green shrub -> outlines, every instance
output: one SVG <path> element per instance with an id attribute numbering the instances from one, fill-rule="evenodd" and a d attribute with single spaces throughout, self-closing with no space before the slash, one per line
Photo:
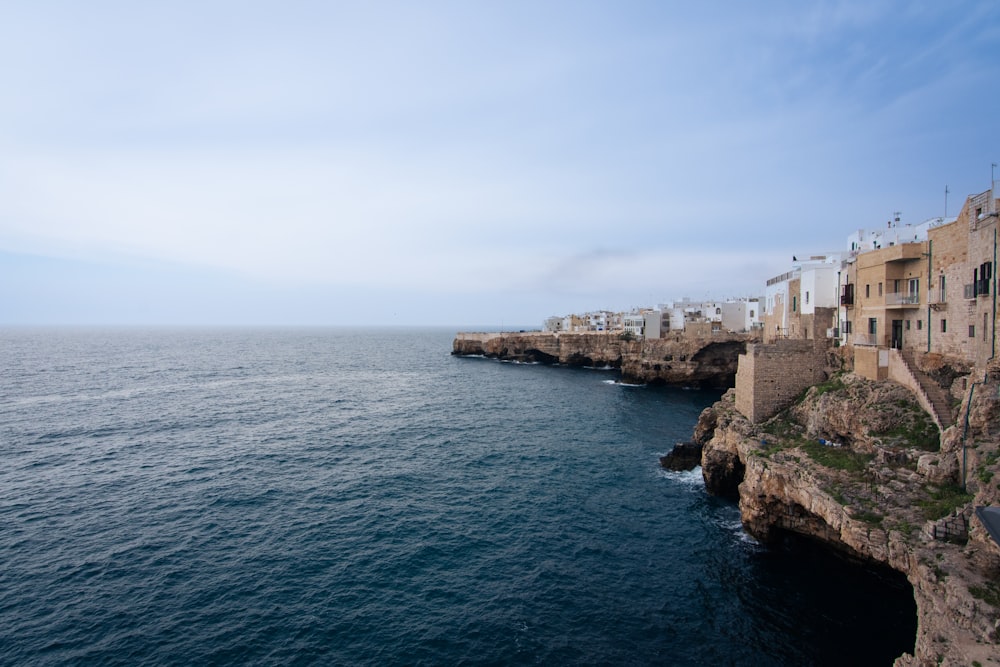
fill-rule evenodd
<path id="1" fill-rule="evenodd" d="M 878 513 L 866 510 L 852 514 L 852 518 L 862 521 L 870 525 L 880 525 L 883 521 L 885 517 Z"/>
<path id="2" fill-rule="evenodd" d="M 908 419 L 898 426 L 875 434 L 885 439 L 901 440 L 901 444 L 923 450 L 935 452 L 940 450 L 940 433 L 938 428 L 931 417 L 915 403 L 911 401 L 901 400 L 896 402 L 896 406 L 908 413 Z"/>
<path id="3" fill-rule="evenodd" d="M 804 441 L 800 446 L 813 461 L 829 468 L 851 472 L 860 472 L 867 468 L 869 462 L 873 459 L 873 455 L 859 453 L 845 447 L 832 447 L 820 444 L 814 441 Z"/>
<path id="4" fill-rule="evenodd" d="M 918 505 L 923 509 L 923 514 L 926 519 L 933 520 L 944 518 L 960 507 L 970 502 L 973 498 L 972 494 L 965 492 L 957 485 L 951 484 L 938 487 L 928 487 L 930 498 L 918 501 Z"/>
<path id="5" fill-rule="evenodd" d="M 826 393 L 834 391 L 839 391 L 845 388 L 846 385 L 843 382 L 841 374 L 838 373 L 825 382 L 815 386 L 815 396 L 818 397 Z"/>
<path id="6" fill-rule="evenodd" d="M 1000 591 L 996 584 L 988 584 L 984 586 L 969 586 L 968 590 L 975 598 L 981 600 L 994 607 L 1000 608 Z"/>

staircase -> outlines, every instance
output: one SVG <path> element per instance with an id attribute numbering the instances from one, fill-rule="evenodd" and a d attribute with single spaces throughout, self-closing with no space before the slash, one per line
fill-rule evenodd
<path id="1" fill-rule="evenodd" d="M 912 350 L 904 350 L 898 353 L 905 368 L 918 388 L 917 394 L 921 404 L 930 414 L 942 432 L 954 423 L 952 404 L 944 389 L 932 379 L 917 369 Z"/>

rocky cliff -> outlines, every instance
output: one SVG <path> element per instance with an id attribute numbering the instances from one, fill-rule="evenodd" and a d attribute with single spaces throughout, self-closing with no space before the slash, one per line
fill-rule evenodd
<path id="1" fill-rule="evenodd" d="M 753 425 L 736 410 L 733 390 L 701 415 L 695 439 L 704 441 L 702 464 L 706 487 L 713 493 L 737 496 L 745 529 L 764 542 L 786 531 L 813 538 L 862 558 L 887 565 L 905 574 L 912 585 L 919 614 L 914 654 L 899 657 L 897 665 L 1000 665 L 1000 551 L 971 512 L 973 505 L 997 505 L 1000 501 L 1000 368 L 980 384 L 969 387 L 958 414 L 969 416 L 967 433 L 962 420 L 939 436 L 906 389 L 889 383 L 874 383 L 845 372 L 810 390 L 792 407 L 764 424 Z"/>
<path id="2" fill-rule="evenodd" d="M 625 382 L 695 386 L 729 387 L 734 383 L 739 355 L 745 351 L 748 336 L 736 334 L 719 334 L 703 337 L 677 335 L 670 338 L 645 340 L 626 340 L 618 333 L 601 332 L 569 333 L 521 332 L 517 333 L 458 333 L 453 342 L 453 355 L 483 356 L 502 360 L 593 367 L 611 367 L 620 369 Z"/>

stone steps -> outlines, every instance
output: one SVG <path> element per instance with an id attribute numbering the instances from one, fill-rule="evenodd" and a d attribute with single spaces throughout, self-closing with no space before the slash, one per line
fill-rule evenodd
<path id="1" fill-rule="evenodd" d="M 919 385 L 927 401 L 933 409 L 932 414 L 939 427 L 943 431 L 954 423 L 952 404 L 943 388 L 932 379 L 924 373 L 918 370 L 911 350 L 903 350 L 901 355 L 909 371 Z"/>

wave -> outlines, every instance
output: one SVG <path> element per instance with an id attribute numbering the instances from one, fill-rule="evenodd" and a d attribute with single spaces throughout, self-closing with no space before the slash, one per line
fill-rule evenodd
<path id="1" fill-rule="evenodd" d="M 685 486 L 702 489 L 704 488 L 704 480 L 701 466 L 697 466 L 691 470 L 683 471 L 675 471 L 663 469 L 659 469 L 659 474 L 663 477 L 680 483 Z"/>
<path id="2" fill-rule="evenodd" d="M 628 383 L 616 380 L 602 380 L 601 382 L 605 384 L 611 385 L 615 385 L 623 387 L 636 388 L 642 388 L 648 386 L 645 384 L 638 384 Z"/>

